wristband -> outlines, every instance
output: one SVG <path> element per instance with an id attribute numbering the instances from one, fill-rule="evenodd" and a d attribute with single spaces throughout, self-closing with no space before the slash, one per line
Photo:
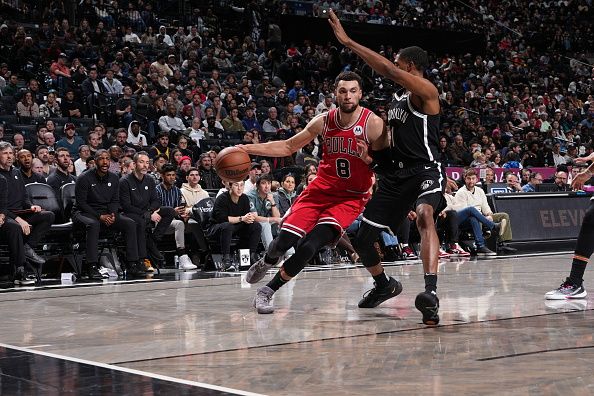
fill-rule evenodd
<path id="1" fill-rule="evenodd" d="M 271 204 L 271 207 L 276 207 L 277 206 L 276 202 L 275 204 Z"/>
<path id="2" fill-rule="evenodd" d="M 242 222 L 242 216 L 239 216 L 239 222 Z"/>

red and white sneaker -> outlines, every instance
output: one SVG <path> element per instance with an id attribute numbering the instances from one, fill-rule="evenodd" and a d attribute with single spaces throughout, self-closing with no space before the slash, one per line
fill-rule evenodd
<path id="1" fill-rule="evenodd" d="M 451 255 L 442 248 L 440 246 L 439 253 L 439 259 L 445 259 L 450 258 Z"/>
<path id="2" fill-rule="evenodd" d="M 403 247 L 402 251 L 402 255 L 405 260 L 414 260 L 418 258 L 418 257 L 410 246 L 405 246 L 407 247 Z"/>
<path id="3" fill-rule="evenodd" d="M 466 251 L 457 243 L 453 244 L 450 244 L 450 246 L 447 251 L 449 254 L 453 256 L 466 257 L 470 256 L 470 253 Z"/>

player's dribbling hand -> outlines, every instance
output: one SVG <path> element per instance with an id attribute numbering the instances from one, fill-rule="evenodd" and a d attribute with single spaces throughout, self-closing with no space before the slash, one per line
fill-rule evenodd
<path id="1" fill-rule="evenodd" d="M 594 154 L 590 154 L 589 156 L 585 157 L 578 157 L 574 159 L 573 160 L 574 163 L 579 164 L 583 164 L 588 162 L 589 161 L 594 160 Z"/>
<path id="2" fill-rule="evenodd" d="M 369 149 L 368 145 L 365 141 L 361 139 L 357 139 L 357 152 L 360 158 L 368 165 L 372 163 L 373 159 L 369 154 Z"/>
<path id="3" fill-rule="evenodd" d="M 592 176 L 591 172 L 585 171 L 578 174 L 573 178 L 572 185 L 572 189 L 575 190 L 582 190 L 584 185 Z"/>
<path id="4" fill-rule="evenodd" d="M 454 180 L 448 178 L 447 181 L 447 185 L 453 193 L 453 191 L 458 191 L 458 186 Z"/>
<path id="5" fill-rule="evenodd" d="M 345 45 L 349 40 L 348 36 L 344 30 L 339 20 L 334 11 L 330 9 L 328 12 L 329 18 L 328 20 L 333 30 L 336 37 L 341 44 Z"/>
<path id="6" fill-rule="evenodd" d="M 238 144 L 239 145 L 235 145 L 234 147 L 240 149 L 244 151 L 249 155 L 249 153 L 247 149 L 248 145 Z"/>

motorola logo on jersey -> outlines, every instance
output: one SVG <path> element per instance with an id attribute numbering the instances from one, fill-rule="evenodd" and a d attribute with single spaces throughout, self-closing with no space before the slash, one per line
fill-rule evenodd
<path id="1" fill-rule="evenodd" d="M 353 131 L 354 135 L 359 136 L 363 134 L 363 127 L 359 125 L 357 125 L 354 129 Z"/>

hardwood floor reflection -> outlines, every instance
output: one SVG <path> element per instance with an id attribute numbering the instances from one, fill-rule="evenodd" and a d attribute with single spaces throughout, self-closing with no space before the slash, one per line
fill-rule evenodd
<path id="1" fill-rule="evenodd" d="M 274 315 L 257 315 L 250 304 L 257 287 L 244 283 L 239 277 L 153 282 L 0 294 L 0 342 L 157 374 L 269 395 L 351 395 L 554 394 L 594 394 L 592 367 L 594 360 L 594 304 L 590 299 L 566 302 L 544 302 L 543 294 L 560 283 L 570 267 L 570 255 L 471 261 L 450 261 L 440 264 L 438 286 L 442 327 L 428 328 L 422 325 L 413 300 L 423 285 L 422 267 L 418 264 L 389 267 L 387 273 L 402 280 L 404 293 L 374 309 L 358 309 L 357 303 L 362 294 L 372 286 L 372 280 L 362 268 L 306 272 L 277 292 Z M 78 368 L 67 368 L 49 373 L 74 377 L 69 384 L 46 380 L 39 382 L 50 393 L 62 386 L 85 387 L 87 375 Z M 29 369 L 17 375 L 23 388 L 38 375 L 29 360 Z M 152 388 L 155 384 L 134 378 L 139 390 Z M 12 363 L 13 356 L 0 361 L 1 369 Z M 586 288 L 594 278 L 586 271 Z M 121 395 L 129 388 L 114 388 Z"/>

